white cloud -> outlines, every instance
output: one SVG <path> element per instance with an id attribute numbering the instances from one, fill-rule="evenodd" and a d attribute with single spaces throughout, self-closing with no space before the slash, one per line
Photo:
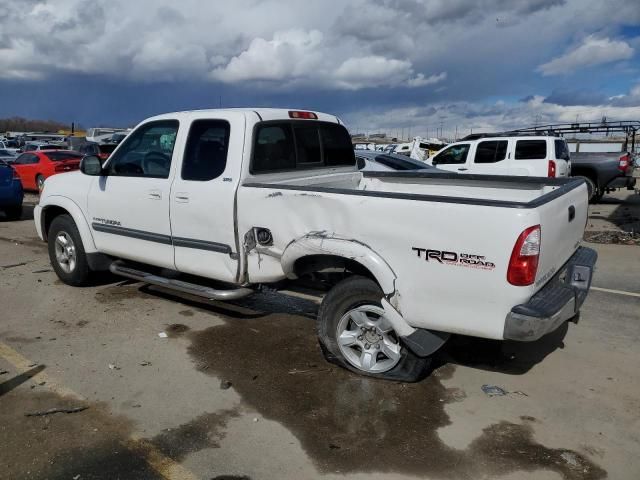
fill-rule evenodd
<path id="1" fill-rule="evenodd" d="M 580 68 L 613 62 L 630 58 L 634 55 L 634 50 L 627 42 L 608 38 L 598 38 L 592 35 L 585 38 L 584 42 L 576 48 L 550 61 L 539 66 L 538 69 L 544 76 L 554 75 L 569 74 Z"/>
<path id="2" fill-rule="evenodd" d="M 446 79 L 447 77 L 447 73 L 442 71 L 441 73 L 432 75 L 428 77 L 425 77 L 424 74 L 420 73 L 415 77 L 408 80 L 407 84 L 411 87 L 417 87 L 436 84 Z"/>

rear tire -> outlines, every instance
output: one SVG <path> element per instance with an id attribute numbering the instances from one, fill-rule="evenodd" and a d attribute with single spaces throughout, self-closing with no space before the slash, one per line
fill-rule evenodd
<path id="1" fill-rule="evenodd" d="M 5 208 L 5 214 L 8 220 L 14 221 L 19 220 L 22 218 L 23 209 L 21 205 L 17 207 L 13 207 Z"/>
<path id="2" fill-rule="evenodd" d="M 71 216 L 67 215 L 61 215 L 54 218 L 48 231 L 48 249 L 51 264 L 60 280 L 69 285 L 76 286 L 85 286 L 89 284 L 90 271 L 81 238 L 76 225 Z"/>
<path id="3" fill-rule="evenodd" d="M 431 363 L 431 357 L 421 358 L 403 346 L 399 337 L 388 322 L 384 319 L 381 301 L 383 293 L 377 284 L 369 278 L 358 276 L 351 276 L 335 285 L 324 298 L 319 310 L 317 324 L 320 345 L 326 360 L 358 374 L 384 379 L 406 382 L 416 382 L 425 376 Z"/>
<path id="4" fill-rule="evenodd" d="M 579 178 L 584 180 L 587 186 L 588 192 L 588 198 L 589 202 L 594 203 L 600 199 L 602 195 L 600 194 L 596 184 L 591 178 L 584 176 L 579 175 L 574 178 Z"/>

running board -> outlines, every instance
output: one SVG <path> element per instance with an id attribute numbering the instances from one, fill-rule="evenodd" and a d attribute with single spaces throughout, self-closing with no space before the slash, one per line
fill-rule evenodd
<path id="1" fill-rule="evenodd" d="M 111 263 L 109 267 L 110 272 L 114 274 L 154 285 L 204 298 L 211 300 L 232 300 L 242 298 L 255 292 L 251 288 L 241 288 L 226 290 L 221 290 L 179 280 L 164 277 L 130 267 L 123 262 L 118 260 Z"/>

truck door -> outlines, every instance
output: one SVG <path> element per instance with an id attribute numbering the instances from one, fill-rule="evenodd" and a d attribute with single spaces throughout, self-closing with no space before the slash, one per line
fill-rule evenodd
<path id="1" fill-rule="evenodd" d="M 171 192 L 171 219 L 176 269 L 181 272 L 208 277 L 227 282 L 236 282 L 238 264 L 235 225 L 235 200 L 244 146 L 244 114 L 229 112 L 216 114 L 216 118 L 194 119 L 190 125 L 180 171 L 176 173 Z"/>
<path id="2" fill-rule="evenodd" d="M 169 209 L 171 178 L 175 170 L 174 151 L 179 125 L 177 119 L 150 121 L 138 127 L 113 154 L 105 165 L 105 175 L 97 177 L 90 190 L 88 198 L 89 218 L 96 246 L 101 252 L 128 259 L 166 268 L 175 268 L 169 216 Z"/>
<path id="3" fill-rule="evenodd" d="M 472 173 L 466 171 L 469 170 L 468 163 L 469 152 L 471 145 L 470 143 L 458 143 L 449 146 L 432 158 L 432 165 L 442 169 L 452 171 L 456 173 Z"/>

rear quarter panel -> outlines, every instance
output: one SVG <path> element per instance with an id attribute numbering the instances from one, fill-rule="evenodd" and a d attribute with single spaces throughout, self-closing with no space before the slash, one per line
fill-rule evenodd
<path id="1" fill-rule="evenodd" d="M 506 271 L 513 246 L 520 233 L 527 227 L 540 222 L 536 209 L 505 208 L 315 192 L 248 187 L 240 186 L 238 193 L 238 221 L 240 238 L 254 226 L 269 228 L 273 234 L 273 251 L 282 252 L 290 242 L 310 232 L 319 231 L 364 243 L 381 256 L 397 275 L 395 304 L 410 325 L 419 327 L 490 338 L 502 338 L 505 318 L 512 307 L 529 299 L 533 287 L 513 287 L 506 282 Z M 275 256 L 251 254 L 248 267 L 251 282 L 273 281 L 284 277 L 279 258 Z M 460 258 L 464 254 L 485 257 L 481 260 L 494 266 L 483 268 L 458 262 L 439 262 L 433 259 L 426 260 L 424 250 L 420 253 L 416 249 L 452 252 Z"/>

